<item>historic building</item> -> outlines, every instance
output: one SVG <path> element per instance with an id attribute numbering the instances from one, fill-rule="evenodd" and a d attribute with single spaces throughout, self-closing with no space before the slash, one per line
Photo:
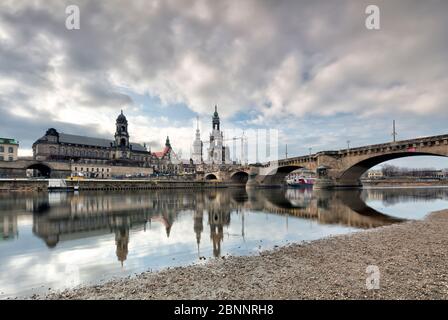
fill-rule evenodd
<path id="1" fill-rule="evenodd" d="M 152 155 L 156 161 L 154 167 L 157 172 L 163 174 L 178 174 L 181 170 L 182 163 L 172 148 L 170 141 L 168 136 L 167 136 L 164 149 L 161 151 L 152 153 Z"/>
<path id="2" fill-rule="evenodd" d="M 151 161 L 151 152 L 143 145 L 136 143 L 131 143 L 128 131 L 128 122 L 122 111 L 116 121 L 116 125 L 115 140 L 111 140 L 68 134 L 60 132 L 53 128 L 48 129 L 45 135 L 36 141 L 33 145 L 33 155 L 35 160 L 101 160 L 112 161 L 116 163 L 135 165 L 148 165 Z"/>
<path id="3" fill-rule="evenodd" d="M 0 161 L 16 161 L 18 158 L 18 152 L 19 144 L 15 139 L 7 138 L 0 138 Z"/>
<path id="4" fill-rule="evenodd" d="M 192 148 L 193 149 L 192 153 L 192 157 L 191 157 L 194 164 L 201 164 L 203 161 L 203 142 L 201 141 L 199 125 L 199 121 L 197 118 L 197 127 L 195 137 Z"/>
<path id="5" fill-rule="evenodd" d="M 152 174 L 153 172 L 174 174 L 178 172 L 180 162 L 177 157 L 172 148 L 168 136 L 166 140 L 164 149 L 160 152 L 151 152 L 150 148 L 143 144 L 131 142 L 128 127 L 128 122 L 122 111 L 116 120 L 114 140 L 103 139 L 69 134 L 60 132 L 53 128 L 48 129 L 44 136 L 37 140 L 33 145 L 33 156 L 35 160 L 44 161 L 48 160 L 53 161 L 71 161 L 71 166 L 72 174 L 81 173 L 85 176 L 99 178 L 110 178 L 113 176 L 145 175 Z"/>
<path id="6" fill-rule="evenodd" d="M 207 162 L 210 164 L 231 164 L 229 147 L 224 145 L 224 137 L 223 133 L 220 129 L 220 119 L 217 110 L 217 106 L 215 106 L 215 111 L 212 118 L 212 132 L 210 135 L 210 142 L 208 150 L 208 158 Z"/>

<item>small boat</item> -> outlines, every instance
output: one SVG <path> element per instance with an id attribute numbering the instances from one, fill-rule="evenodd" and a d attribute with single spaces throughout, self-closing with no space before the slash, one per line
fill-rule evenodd
<path id="1" fill-rule="evenodd" d="M 312 188 L 314 184 L 315 178 L 299 176 L 300 177 L 294 177 L 290 179 L 287 179 L 287 184 L 289 187 L 298 188 Z"/>
<path id="2" fill-rule="evenodd" d="M 66 192 L 77 191 L 79 190 L 79 186 L 68 186 L 65 179 L 49 179 L 48 182 L 48 191 L 53 191 Z"/>

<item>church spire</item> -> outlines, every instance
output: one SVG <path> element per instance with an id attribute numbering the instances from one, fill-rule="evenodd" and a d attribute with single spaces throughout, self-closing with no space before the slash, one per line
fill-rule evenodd
<path id="1" fill-rule="evenodd" d="M 169 141 L 169 136 L 167 136 L 165 146 L 171 148 L 170 139 Z"/>
<path id="2" fill-rule="evenodd" d="M 212 120 L 213 130 L 220 130 L 220 122 L 219 115 L 217 109 L 217 105 L 215 105 L 215 112 L 214 112 Z"/>

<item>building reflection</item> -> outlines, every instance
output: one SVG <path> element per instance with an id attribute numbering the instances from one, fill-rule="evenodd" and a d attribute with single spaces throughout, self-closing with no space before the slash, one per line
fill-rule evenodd
<path id="1" fill-rule="evenodd" d="M 18 230 L 17 215 L 9 214 L 0 214 L 0 241 L 6 240 L 10 240 L 14 239 L 18 237 Z"/>
<path id="2" fill-rule="evenodd" d="M 124 262 L 127 258 L 128 253 L 129 235 L 129 230 L 130 229 L 121 227 L 117 229 L 116 228 L 115 232 L 116 254 L 118 259 L 121 263 L 122 267 Z"/>
<path id="3" fill-rule="evenodd" d="M 165 190 L 125 193 L 109 193 L 93 192 L 77 194 L 55 193 L 33 195 L 29 197 L 0 195 L 0 225 L 1 239 L 13 239 L 18 237 L 18 216 L 31 211 L 33 215 L 33 233 L 44 241 L 49 248 L 55 248 L 60 242 L 97 236 L 111 233 L 115 235 L 115 251 L 118 262 L 123 266 L 129 254 L 129 244 L 132 240 L 132 230 L 153 231 L 146 228 L 148 224 L 161 224 L 165 231 L 167 239 L 172 234 L 180 214 L 191 213 L 197 253 L 201 258 L 201 241 L 210 241 L 213 256 L 220 257 L 225 239 L 225 230 L 230 226 L 232 213 L 241 220 L 241 238 L 245 236 L 245 224 L 244 215 L 248 212 L 264 212 L 284 216 L 286 220 L 292 217 L 314 220 L 322 224 L 335 224 L 364 229 L 382 226 L 403 221 L 404 220 L 383 214 L 366 205 L 365 199 L 374 199 L 389 203 L 400 201 L 413 201 L 413 199 L 448 199 L 448 189 L 434 190 L 372 190 L 318 191 L 295 189 L 276 189 L 247 191 L 243 189 L 224 190 L 183 191 Z M 205 231 L 205 217 L 208 225 Z M 210 234 L 204 236 L 204 231 Z"/>
<path id="4" fill-rule="evenodd" d="M 223 242 L 224 236 L 223 229 L 224 231 L 224 226 L 228 226 L 230 223 L 230 211 L 222 210 L 213 210 L 209 211 L 208 221 L 210 228 L 210 238 L 212 242 L 213 246 L 213 254 L 215 257 L 219 257 L 221 253 L 221 243 Z"/>
<path id="5" fill-rule="evenodd" d="M 194 231 L 196 236 L 196 240 L 197 246 L 198 257 L 200 257 L 200 248 L 201 234 L 203 231 L 203 210 L 195 210 L 193 217 L 194 221 Z"/>

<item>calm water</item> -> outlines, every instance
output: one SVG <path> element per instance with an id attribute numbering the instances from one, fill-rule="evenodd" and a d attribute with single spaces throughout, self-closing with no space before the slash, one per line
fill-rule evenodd
<path id="1" fill-rule="evenodd" d="M 383 189 L 339 191 L 335 192 L 289 189 L 262 190 L 246 191 L 242 189 L 195 191 L 182 191 L 168 190 L 122 193 L 82 192 L 78 194 L 56 193 L 36 195 L 12 194 L 0 193 L 0 298 L 46 292 L 48 288 L 59 289 L 130 275 L 151 269 L 158 270 L 162 268 L 204 262 L 200 257 L 212 258 L 228 255 L 252 255 L 277 246 L 396 223 L 409 219 L 422 219 L 428 212 L 448 208 L 448 189 Z"/>

